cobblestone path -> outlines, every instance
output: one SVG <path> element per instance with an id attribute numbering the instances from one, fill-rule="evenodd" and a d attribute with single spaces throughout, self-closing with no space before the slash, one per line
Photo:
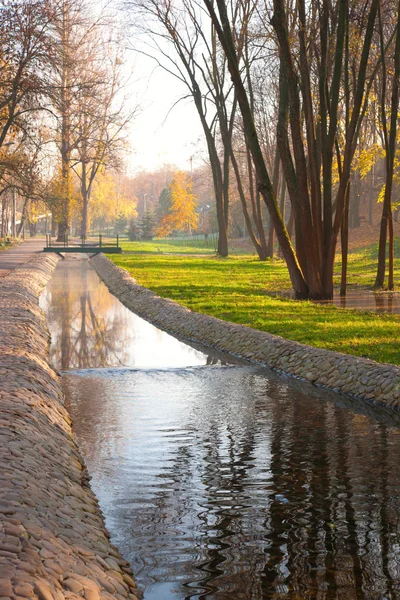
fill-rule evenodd
<path id="1" fill-rule="evenodd" d="M 43 250 L 45 244 L 44 240 L 30 239 L 0 252 L 0 278 L 8 274 L 17 267 L 22 265 L 31 259 L 35 257 L 36 254 Z"/>
<path id="2" fill-rule="evenodd" d="M 96 499 L 88 484 L 89 478 L 82 458 L 73 437 L 70 418 L 64 406 L 59 384 L 59 377 L 50 364 L 48 356 L 49 338 L 44 315 L 38 306 L 38 297 L 50 277 L 58 258 L 53 255 L 39 255 L 24 266 L 18 267 L 7 276 L 0 279 L 0 577 L 0 600 L 17 600 L 28 599 L 55 600 L 84 598 L 88 600 L 125 599 L 136 600 L 140 595 L 133 580 L 131 568 L 111 543 Z"/>

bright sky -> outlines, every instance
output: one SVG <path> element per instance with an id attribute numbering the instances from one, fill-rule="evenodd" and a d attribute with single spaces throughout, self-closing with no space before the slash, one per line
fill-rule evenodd
<path id="1" fill-rule="evenodd" d="M 186 170 L 190 170 L 190 157 L 193 156 L 193 168 L 200 162 L 196 157 L 196 152 L 204 142 L 200 122 L 195 107 L 190 99 L 183 100 L 170 111 L 173 104 L 188 92 L 178 80 L 158 66 L 152 59 L 142 55 L 136 55 L 132 58 L 133 72 L 133 101 L 140 105 L 140 111 L 131 127 L 131 139 L 132 153 L 128 162 L 129 166 L 128 170 L 134 172 L 141 169 L 154 170 L 162 168 L 164 164 L 174 164 L 178 167 Z"/>

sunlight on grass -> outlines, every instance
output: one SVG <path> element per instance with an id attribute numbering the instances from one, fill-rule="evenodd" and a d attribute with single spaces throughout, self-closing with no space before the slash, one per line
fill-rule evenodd
<path id="1" fill-rule="evenodd" d="M 132 254 L 111 257 L 113 261 L 131 273 L 140 284 L 153 290 L 161 296 L 170 298 L 184 306 L 222 319 L 256 328 L 282 337 L 318 347 L 367 357 L 380 362 L 400 363 L 400 316 L 353 310 L 345 310 L 330 306 L 323 306 L 267 295 L 267 292 L 290 292 L 291 285 L 285 264 L 280 260 L 261 262 L 253 255 L 242 255 L 221 259 L 214 256 L 194 256 L 151 254 Z M 376 266 L 376 245 L 350 254 L 349 261 L 349 282 L 352 289 L 373 285 Z M 335 267 L 335 284 L 340 282 L 340 262 Z M 396 258 L 396 272 L 399 273 L 400 261 Z M 400 280 L 398 275 L 396 284 L 400 285 Z"/>
<path id="2" fill-rule="evenodd" d="M 179 239 L 181 238 L 160 238 L 147 241 L 129 241 L 121 240 L 121 246 L 124 252 L 142 252 L 159 254 L 163 253 L 180 254 L 206 254 L 215 255 L 217 247 L 217 241 L 215 235 L 210 235 L 207 240 L 195 238 Z M 232 250 L 232 254 L 252 254 L 238 244 Z"/>

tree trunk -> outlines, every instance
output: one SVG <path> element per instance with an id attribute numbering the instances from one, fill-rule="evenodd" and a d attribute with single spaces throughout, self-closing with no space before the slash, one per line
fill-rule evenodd
<path id="1" fill-rule="evenodd" d="M 278 192 L 280 169 L 280 161 L 278 145 L 277 144 L 275 151 L 274 165 L 272 186 L 275 197 L 277 197 Z M 274 230 L 272 220 L 270 220 L 269 234 L 268 243 L 268 256 L 272 259 L 274 255 Z M 283 218 L 282 210 L 281 213 Z"/>
<path id="2" fill-rule="evenodd" d="M 394 290 L 394 240 L 393 221 L 393 217 L 392 210 L 390 210 L 390 216 L 388 224 L 389 232 L 389 254 L 388 277 L 388 290 Z"/>
<path id="3" fill-rule="evenodd" d="M 82 198 L 83 202 L 82 211 L 82 217 L 80 234 L 82 238 L 87 238 L 88 234 L 88 204 L 89 200 L 87 194 Z"/>
<path id="4" fill-rule="evenodd" d="M 286 18 L 283 0 L 274 0 L 274 13 L 271 21 L 277 36 L 279 44 L 279 54 L 282 67 L 286 74 L 289 100 L 289 118 L 296 175 L 298 199 L 297 206 L 297 213 L 300 221 L 302 232 L 302 239 L 306 241 L 304 249 L 307 265 L 307 281 L 309 289 L 310 297 L 317 299 L 324 298 L 321 276 L 321 254 L 319 246 L 320 236 L 316 234 L 318 225 L 313 223 L 307 176 L 307 163 L 304 149 L 300 99 L 298 82 L 290 49 L 289 39 L 286 24 Z M 299 241 L 295 247 L 298 248 Z"/>
<path id="5" fill-rule="evenodd" d="M 351 189 L 350 198 L 349 213 L 348 224 L 351 229 L 355 228 L 360 227 L 360 208 L 361 190 L 361 186 L 360 173 L 358 168 L 350 179 L 349 186 Z"/>
<path id="6" fill-rule="evenodd" d="M 398 115 L 399 95 L 400 61 L 400 0 L 399 1 L 397 15 L 397 26 L 394 59 L 395 70 L 392 82 L 391 108 L 390 125 L 390 131 L 388 136 L 385 102 L 386 82 L 386 69 L 384 58 L 383 30 L 380 9 L 379 15 L 381 50 L 383 57 L 382 65 L 383 75 L 382 103 L 381 114 L 386 153 L 385 161 L 386 171 L 386 179 L 384 201 L 381 223 L 379 244 L 377 277 L 375 283 L 375 288 L 381 288 L 384 286 L 386 253 L 386 241 L 387 227 L 389 227 L 389 272 L 388 287 L 391 291 L 394 287 L 394 250 L 393 229 L 392 196 L 394 161 L 396 149 L 396 139 Z"/>
<path id="7" fill-rule="evenodd" d="M 255 235 L 248 210 L 245 196 L 240 175 L 239 168 L 236 158 L 233 151 L 231 146 L 231 160 L 234 170 L 236 178 L 238 188 L 239 196 L 241 202 L 246 225 L 249 235 L 260 259 L 262 261 L 266 260 L 267 256 L 267 251 L 265 245 L 264 248 Z"/>
<path id="8" fill-rule="evenodd" d="M 241 111 L 246 138 L 252 155 L 257 177 L 259 189 L 268 209 L 288 267 L 289 273 L 295 293 L 297 297 L 308 297 L 309 289 L 298 262 L 276 201 L 266 167 L 259 141 L 247 95 L 240 73 L 237 56 L 233 40 L 224 0 L 217 0 L 222 23 L 222 29 L 217 17 L 211 0 L 204 0 L 219 37 L 221 44 L 224 48 L 232 81 L 235 87 L 239 104 Z"/>
<path id="9" fill-rule="evenodd" d="M 53 238 L 56 234 L 57 228 L 57 221 L 54 212 L 52 212 L 51 225 L 51 235 Z"/>
<path id="10" fill-rule="evenodd" d="M 342 262 L 341 275 L 340 296 L 345 296 L 347 289 L 347 277 L 348 255 L 349 223 L 348 225 L 349 212 L 350 184 L 350 181 L 346 193 L 346 201 L 341 230 L 341 248 Z"/>
<path id="11" fill-rule="evenodd" d="M 82 214 L 81 227 L 80 234 L 82 238 L 86 238 L 88 234 L 88 219 L 89 197 L 89 192 L 87 184 L 87 180 L 86 163 L 84 159 L 82 162 L 81 185 L 82 207 Z"/>
<path id="12" fill-rule="evenodd" d="M 374 179 L 374 165 L 373 165 L 370 172 L 369 181 L 369 221 L 370 225 L 373 225 L 373 199 Z"/>
<path id="13" fill-rule="evenodd" d="M 255 246 L 260 259 L 261 260 L 265 260 L 269 256 L 265 234 L 260 197 L 259 191 L 254 189 L 253 172 L 251 156 L 250 151 L 246 143 L 247 170 L 248 168 L 249 186 L 250 198 L 252 209 L 253 219 L 258 235 L 257 243 L 259 247 Z M 247 228 L 250 229 L 246 219 Z M 255 243 L 252 237 L 253 245 Z M 249 230 L 250 237 L 251 237 L 250 231 Z M 255 238 L 254 231 L 253 234 Z"/>
<path id="14" fill-rule="evenodd" d="M 223 197 L 222 193 L 220 197 L 217 201 L 217 214 L 218 230 L 218 234 L 217 253 L 222 257 L 227 257 L 229 253 L 228 246 L 228 236 L 223 205 Z"/>
<path id="15" fill-rule="evenodd" d="M 56 241 L 59 242 L 64 243 L 67 238 L 69 230 L 69 225 L 67 219 L 63 219 L 58 222 L 57 239 Z"/>
<path id="16" fill-rule="evenodd" d="M 224 189 L 223 170 L 221 167 L 221 163 L 216 146 L 214 136 L 207 122 L 203 109 L 201 92 L 196 81 L 192 78 L 192 83 L 194 88 L 193 92 L 193 96 L 195 103 L 202 125 L 206 139 L 211 168 L 212 172 L 215 197 L 218 228 L 218 236 L 217 253 L 223 257 L 227 257 L 229 252 L 228 247 L 227 217 L 226 195 L 224 195 Z"/>
<path id="17" fill-rule="evenodd" d="M 25 196 L 23 207 L 22 211 L 20 224 L 18 225 L 17 232 L 17 238 L 19 238 L 23 230 L 25 223 L 26 222 L 29 210 L 29 197 Z"/>
<path id="18" fill-rule="evenodd" d="M 290 238 L 292 238 L 293 234 L 294 222 L 294 218 L 293 209 L 291 209 L 289 217 L 287 224 L 287 228 Z"/>
<path id="19" fill-rule="evenodd" d="M 4 239 L 7 233 L 6 226 L 6 212 L 7 200 L 5 196 L 3 194 L 2 201 L 2 212 L 1 231 L 1 237 Z"/>
<path id="20" fill-rule="evenodd" d="M 331 234 L 326 247 L 326 253 L 323 277 L 323 287 L 324 297 L 329 298 L 333 296 L 333 273 L 336 250 L 337 240 L 342 223 L 346 197 L 346 192 L 350 178 L 351 166 L 352 160 L 355 152 L 360 119 L 362 105 L 365 89 L 365 85 L 368 62 L 378 6 L 380 0 L 372 0 L 364 39 L 356 86 L 354 96 L 351 117 L 349 125 L 346 129 L 346 138 L 341 177 L 338 190 L 336 197 L 336 208 L 334 221 Z"/>

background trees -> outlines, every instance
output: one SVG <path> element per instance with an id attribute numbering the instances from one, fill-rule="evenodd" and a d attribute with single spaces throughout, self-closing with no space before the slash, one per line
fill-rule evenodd
<path id="1" fill-rule="evenodd" d="M 23 0 L 3 3 L 0 9 L 0 176 L 3 216 L 7 215 L 10 202 L 13 215 L 16 203 L 20 214 L 21 228 L 35 202 L 45 201 L 52 212 L 60 241 L 70 231 L 72 216 L 81 221 L 81 231 L 86 235 L 88 224 L 88 209 L 92 189 L 96 176 L 106 168 L 115 170 L 121 167 L 128 125 L 135 111 L 126 105 L 123 90 L 126 76 L 123 72 L 124 59 L 120 31 L 116 18 L 102 9 L 95 9 L 88 0 Z M 9 218 L 3 218 L 1 231 L 9 233 Z"/>
<path id="2" fill-rule="evenodd" d="M 151 58 L 182 86 L 182 100 L 193 102 L 204 134 L 204 166 L 190 171 L 190 181 L 199 199 L 191 224 L 184 216 L 186 205 L 179 206 L 181 226 L 166 227 L 173 207 L 170 185 L 178 169 L 168 164 L 152 174 L 143 172 L 122 180 L 132 188 L 121 193 L 119 185 L 109 185 L 122 170 L 128 126 L 135 113 L 124 90 L 130 68 L 126 62 L 118 19 L 105 7 L 94 7 L 89 0 L 10 0 L 0 6 L 0 195 L 3 216 L 2 233 L 10 232 L 15 203 L 26 223 L 33 203 L 45 200 L 56 221 L 60 241 L 74 224 L 74 233 L 86 235 L 91 222 L 110 224 L 111 216 L 121 224 L 135 214 L 161 219 L 165 230 L 193 231 L 197 219 L 203 231 L 217 223 L 219 255 L 228 255 L 228 233 L 247 234 L 261 261 L 273 256 L 277 244 L 287 263 L 297 296 L 328 299 L 333 293 L 333 271 L 338 242 L 342 253 L 342 293 L 346 292 L 348 231 L 367 219 L 372 224 L 377 197 L 383 199 L 377 288 L 385 285 L 387 236 L 389 232 L 389 287 L 393 287 L 393 197 L 398 194 L 396 146 L 399 65 L 398 0 L 299 0 L 296 4 L 288 0 L 201 0 L 131 0 L 129 4 L 135 22 L 133 47 Z M 115 195 L 107 209 L 100 200 L 102 187 Z M 368 215 L 360 215 L 362 196 L 368 196 Z M 122 197 L 132 204 L 120 212 Z"/>
<path id="3" fill-rule="evenodd" d="M 294 288 L 298 297 L 329 298 L 333 295 L 333 272 L 338 240 L 342 251 L 342 293 L 346 293 L 348 229 L 360 224 L 359 204 L 363 188 L 368 188 L 370 206 L 368 217 L 371 223 L 376 169 L 379 159 L 373 159 L 362 175 L 358 163 L 367 156 L 394 153 L 383 123 L 386 114 L 393 124 L 398 115 L 388 88 L 395 92 L 398 80 L 396 46 L 398 5 L 394 0 L 329 0 L 293 3 L 287 0 L 236 0 L 232 2 L 205 0 L 201 2 L 166 0 L 137 0 L 130 5 L 141 18 L 141 31 L 146 34 L 145 45 L 136 44 L 140 51 L 150 55 L 185 86 L 196 107 L 203 128 L 212 173 L 220 240 L 218 251 L 222 256 L 228 253 L 226 230 L 229 224 L 229 211 L 234 197 L 240 202 L 246 230 L 261 260 L 273 255 L 275 235 L 288 266 Z M 380 265 L 385 263 L 386 223 L 391 223 L 388 208 L 391 189 L 389 180 L 382 224 Z M 290 203 L 284 216 L 286 194 Z M 388 68 L 391 82 L 386 86 Z M 391 179 L 388 169 L 384 178 Z M 376 284 L 383 285 L 382 276 Z"/>
<path id="4" fill-rule="evenodd" d="M 187 174 L 182 171 L 177 171 L 169 187 L 169 205 L 166 212 L 161 219 L 158 232 L 159 236 L 164 236 L 176 231 L 186 232 L 190 235 L 193 229 L 197 229 L 199 221 L 199 216 L 196 211 L 197 197 L 193 194 L 191 178 Z"/>

